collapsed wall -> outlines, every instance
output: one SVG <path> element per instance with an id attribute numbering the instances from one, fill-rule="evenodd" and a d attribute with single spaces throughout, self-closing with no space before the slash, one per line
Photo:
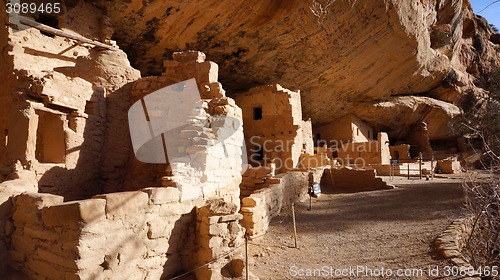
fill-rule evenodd
<path id="1" fill-rule="evenodd" d="M 193 112 L 178 112 L 190 114 L 188 123 L 171 131 L 166 132 L 168 151 L 169 168 L 173 174 L 173 179 L 177 187 L 182 189 L 183 185 L 200 187 L 195 190 L 191 189 L 195 193 L 190 198 L 201 196 L 206 198 L 215 196 L 222 197 L 229 197 L 228 201 L 239 205 L 239 192 L 237 187 L 241 181 L 241 172 L 243 157 L 242 147 L 244 143 L 241 110 L 232 99 L 225 96 L 225 92 L 218 80 L 218 66 L 213 62 L 205 60 L 205 54 L 194 51 L 183 52 L 174 53 L 173 60 L 168 60 L 164 62 L 166 68 L 165 73 L 160 76 L 145 77 L 135 82 L 128 100 L 124 101 L 115 101 L 129 106 L 134 103 L 139 102 L 147 95 L 156 92 L 161 95 L 162 89 L 179 82 L 194 78 L 200 94 L 197 107 L 192 108 Z M 147 186 L 162 186 L 167 164 L 150 164 L 141 162 L 134 157 L 134 152 L 130 146 L 126 155 L 120 150 L 109 154 L 109 160 L 113 163 L 105 163 L 105 169 L 111 172 L 106 175 L 117 179 L 108 181 L 105 188 L 106 192 L 121 190 L 135 190 Z M 184 101 L 180 95 L 171 100 L 170 111 L 174 111 Z M 129 127 L 121 125 L 114 127 L 129 136 Z M 111 140 L 118 137 L 115 129 L 108 132 Z M 122 111 L 122 118 L 126 118 L 126 112 Z M 177 116 L 166 116 L 167 120 Z M 187 191 L 182 193 L 187 196 Z"/>

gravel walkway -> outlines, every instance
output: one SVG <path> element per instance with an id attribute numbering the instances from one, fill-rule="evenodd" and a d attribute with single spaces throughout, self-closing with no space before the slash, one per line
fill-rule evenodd
<path id="1" fill-rule="evenodd" d="M 391 182 L 399 187 L 391 190 L 346 194 L 324 194 L 319 198 L 313 200 L 312 211 L 307 211 L 307 203 L 296 204 L 297 230 L 299 237 L 299 249 L 294 248 L 290 210 L 286 210 L 278 217 L 274 218 L 267 234 L 261 238 L 251 241 L 250 252 L 255 259 L 250 271 L 262 279 L 383 279 L 459 279 L 451 277 L 443 277 L 448 262 L 438 258 L 432 246 L 433 240 L 454 220 L 461 216 L 464 197 L 460 182 L 456 179 L 435 179 L 431 181 L 398 178 Z M 429 268 L 439 269 L 440 276 L 429 275 Z"/>

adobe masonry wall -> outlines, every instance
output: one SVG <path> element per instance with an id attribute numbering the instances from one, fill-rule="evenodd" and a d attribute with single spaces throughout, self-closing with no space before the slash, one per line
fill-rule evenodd
<path id="1" fill-rule="evenodd" d="M 299 167 L 305 169 L 314 168 L 318 168 L 332 165 L 332 159 L 331 161 L 332 155 L 330 149 L 325 146 L 327 145 L 322 145 L 324 146 L 315 147 L 314 150 L 315 150 L 315 154 L 311 155 L 312 154 L 302 154 L 301 159 L 300 157 Z"/>
<path id="2" fill-rule="evenodd" d="M 102 192 L 102 184 L 100 172 L 105 153 L 104 124 L 108 117 L 105 104 L 107 96 L 118 94 L 122 86 L 140 77 L 139 72 L 131 67 L 123 51 L 102 51 L 90 45 L 78 43 L 59 36 L 49 37 L 34 28 L 21 30 L 13 29 L 12 25 L 4 24 L 9 27 L 1 32 L 9 40 L 2 40 L 2 59 L 7 67 L 2 78 L 6 81 L 5 86 L 0 89 L 1 106 L 9 106 L 2 109 L 6 113 L 0 116 L 0 144 L 0 168 L 5 173 L 12 173 L 15 164 L 18 160 L 25 169 L 33 174 L 38 182 L 39 191 L 61 195 L 68 199 L 76 199 L 87 198 Z M 104 15 L 94 7 L 80 1 L 78 6 L 64 15 L 60 20 L 64 22 L 63 27 L 75 30 L 88 30 L 87 36 L 98 35 L 97 20 Z M 8 134 L 8 143 L 5 147 L 6 138 L 4 134 Z M 8 21 L 3 13 L 2 22 Z"/>
<path id="3" fill-rule="evenodd" d="M 338 160 L 342 166 L 347 166 L 353 163 L 358 168 L 364 168 L 368 165 L 386 165 L 390 164 L 391 155 L 390 154 L 389 141 L 387 133 L 381 132 L 378 135 L 378 140 L 365 142 L 355 142 L 343 143 L 340 148 L 337 149 L 338 155 Z"/>
<path id="4" fill-rule="evenodd" d="M 343 168 L 339 169 L 326 169 L 321 178 L 321 182 L 322 192 L 327 193 L 350 192 L 356 192 L 389 189 L 393 188 L 392 186 L 388 186 L 382 179 L 376 176 L 377 172 L 374 170 L 363 170 L 348 168 Z"/>
<path id="5" fill-rule="evenodd" d="M 300 92 L 294 92 L 283 88 L 277 85 L 256 87 L 249 90 L 248 92 L 234 96 L 236 103 L 242 108 L 245 139 L 249 163 L 253 166 L 265 166 L 270 163 L 275 159 L 277 173 L 281 173 L 292 170 L 298 166 L 299 160 L 302 153 L 306 153 L 313 154 L 313 144 L 311 134 L 312 129 L 310 120 L 304 122 L 302 119 Z M 263 160 L 259 159 L 259 148 L 262 149 Z M 255 110 L 261 108 L 261 116 L 257 116 Z"/>
<path id="6" fill-rule="evenodd" d="M 455 157 L 452 157 L 447 159 L 441 160 L 436 161 L 435 171 L 440 173 L 449 174 L 454 174 L 461 173 L 462 169 L 460 161 Z"/>
<path id="7" fill-rule="evenodd" d="M 224 151 L 207 150 L 211 154 L 197 155 L 212 159 L 203 169 L 213 177 L 218 175 L 220 179 L 212 178 L 214 182 L 218 180 L 229 184 L 238 185 L 241 178 L 241 153 L 240 148 L 243 141 L 242 122 L 242 112 L 232 99 L 225 96 L 225 92 L 218 80 L 218 66 L 215 62 L 205 61 L 205 54 L 193 51 L 173 53 L 173 60 L 164 61 L 166 72 L 159 76 L 141 78 L 133 84 L 128 98 L 116 98 L 108 100 L 110 105 L 114 107 L 113 117 L 109 121 L 108 125 L 107 142 L 109 147 L 119 144 L 119 148 L 108 151 L 104 164 L 103 173 L 106 180 L 105 191 L 110 192 L 122 190 L 134 190 L 146 186 L 162 186 L 162 176 L 165 172 L 166 164 L 154 164 L 142 163 L 135 158 L 131 145 L 129 127 L 123 124 L 127 122 L 127 112 L 131 105 L 150 93 L 165 87 L 195 77 L 201 97 L 205 101 L 201 105 L 210 116 L 206 115 L 208 124 L 184 129 L 184 133 L 170 132 L 179 134 L 179 142 L 195 138 L 199 143 L 191 142 L 185 145 L 179 144 L 179 148 L 185 150 L 191 145 L 193 149 L 212 141 L 219 135 L 232 133 L 231 137 L 224 142 L 225 148 L 230 157 L 225 159 Z M 227 182 L 226 178 L 232 178 L 232 182 Z M 197 153 L 192 153 L 190 157 L 195 157 Z M 224 167 L 215 171 L 215 167 Z M 237 158 L 238 162 L 230 161 Z M 193 172 L 189 177 L 194 177 Z M 201 162 L 207 162 L 203 158 Z M 181 172 L 189 172 L 187 169 Z M 173 154 L 176 151 L 169 151 Z M 198 135 L 190 135 L 194 133 Z"/>
<path id="8" fill-rule="evenodd" d="M 243 175 L 241 184 L 240 185 L 240 198 L 248 197 L 257 190 L 261 189 L 280 182 L 281 180 L 275 176 L 275 168 L 274 164 L 270 164 L 270 166 L 252 167 L 248 168 Z"/>
<path id="9" fill-rule="evenodd" d="M 183 270 L 188 270 L 243 244 L 243 233 L 238 224 L 239 217 L 236 204 L 223 212 L 214 213 L 203 209 L 205 203 L 202 199 L 180 202 L 180 192 L 175 188 L 147 188 L 139 191 L 116 193 L 96 196 L 92 199 L 62 203 L 64 197 L 47 194 L 25 193 L 14 198 L 14 208 L 13 223 L 8 225 L 7 230 L 10 236 L 10 255 L 12 265 L 26 273 L 32 279 L 161 279 L 170 277 Z M 230 259 L 225 259 L 212 265 L 209 271 L 199 272 L 209 276 L 201 279 L 219 279 L 222 268 L 234 259 L 241 258 L 241 251 L 236 251 Z M 226 190 L 226 197 L 230 195 L 231 190 Z M 213 243 L 221 246 L 214 247 Z"/>
<path id="10" fill-rule="evenodd" d="M 280 180 L 278 183 L 257 190 L 249 196 L 242 199 L 242 203 L 241 212 L 243 216 L 241 223 L 246 230 L 246 234 L 251 238 L 256 238 L 263 235 L 267 230 L 272 219 L 278 215 L 283 208 L 290 206 L 292 202 L 305 200 L 308 196 L 308 189 L 311 183 L 309 177 L 310 172 L 289 172 L 287 173 L 278 175 L 272 178 Z M 311 169 L 314 181 L 319 182 L 323 176 L 324 168 Z"/>
<path id="11" fill-rule="evenodd" d="M 125 55 L 122 51 L 106 52 L 97 50 L 91 46 L 56 36 L 52 37 L 45 36 L 35 29 L 15 30 L 7 22 L 5 10 L 0 10 L 0 21 L 6 28 L 0 28 L 0 47 L 3 51 L 0 57 L 0 112 L 0 158 L 0 275 L 8 263 L 9 236 L 13 229 L 11 221 L 12 215 L 12 198 L 23 192 L 35 193 L 39 191 L 50 192 L 64 195 L 69 199 L 88 197 L 100 192 L 101 188 L 97 174 L 100 167 L 99 159 L 101 154 L 103 112 L 100 105 L 95 106 L 95 116 L 87 111 L 87 102 L 99 102 L 108 94 L 114 93 L 120 86 L 140 75 L 131 68 Z M 76 12 L 67 12 L 66 26 L 70 26 L 73 20 L 79 22 L 77 28 L 86 28 L 92 21 L 91 15 L 97 17 L 101 16 L 100 12 L 90 5 L 80 2 Z M 47 143 L 57 139 L 58 146 L 55 150 Z M 55 128 L 54 134 L 49 133 Z M 50 137 L 58 135 L 56 139 Z"/>
<path id="12" fill-rule="evenodd" d="M 390 151 L 391 159 L 402 159 L 400 160 L 410 159 L 410 155 L 409 151 L 410 149 L 410 145 L 404 144 L 400 144 L 402 145 L 391 146 L 389 147 Z"/>
<path id="13" fill-rule="evenodd" d="M 136 191 L 98 195 L 91 199 L 61 203 L 64 197 L 45 194 L 22 194 L 14 197 L 13 221 L 9 221 L 10 212 L 5 215 L 7 232 L 5 248 L 9 249 L 11 262 L 34 279 L 99 279 L 123 277 L 130 279 L 157 279 L 173 275 L 183 269 L 192 269 L 210 256 L 214 257 L 221 253 L 213 247 L 221 242 L 228 250 L 242 243 L 243 230 L 238 226 L 240 216 L 235 213 L 239 207 L 239 185 L 241 178 L 243 132 L 241 128 L 234 129 L 234 123 L 225 121 L 228 116 L 241 124 L 241 112 L 232 99 L 224 97 L 220 84 L 212 91 L 211 95 L 220 97 L 204 101 L 209 126 L 203 128 L 208 138 L 199 135 L 196 143 L 194 137 L 187 137 L 182 143 L 186 144 L 185 150 L 196 144 L 197 150 L 190 154 L 190 161 L 184 165 L 184 169 L 173 168 L 175 183 L 193 183 L 199 187 L 200 193 L 196 198 L 182 200 L 178 188 L 147 188 Z M 234 202 L 234 217 L 218 220 L 210 219 L 209 228 L 229 228 L 228 232 L 215 232 L 211 229 L 207 231 L 197 227 L 197 221 L 195 208 L 203 206 L 206 200 L 220 198 L 227 203 Z M 235 254 L 231 257 L 211 265 L 209 270 L 203 272 L 203 279 L 218 279 L 222 270 L 229 270 L 237 274 Z M 222 150 L 209 150 L 213 144 L 209 140 L 233 127 L 231 136 L 225 140 L 226 150 L 229 156 L 225 156 Z M 216 174 L 219 166 L 224 166 L 225 173 Z M 190 173 L 193 169 L 202 167 L 204 172 Z M 148 186 L 141 177 L 136 183 Z M 164 167 L 157 175 L 165 174 Z M 185 66 L 187 71 L 193 64 Z M 190 166 L 191 162 L 201 166 Z M 139 80 L 135 87 L 143 82 Z"/>
<path id="14" fill-rule="evenodd" d="M 137 93 L 146 95 L 154 85 L 141 81 L 131 84 L 141 76 L 129 64 L 125 54 L 120 51 L 103 51 L 59 37 L 47 37 L 34 28 L 17 31 L 1 29 L 3 55 L 1 79 L 6 82 L 0 93 L 2 110 L 12 112 L 1 116 L 0 165 L 0 259 L 4 265 L 11 262 L 34 278 L 63 279 L 104 277 L 142 279 L 149 277 L 158 279 L 161 274 L 170 275 L 185 267 L 192 268 L 197 234 L 210 242 L 213 237 L 205 237 L 205 230 L 197 233 L 194 206 L 203 206 L 205 200 L 216 197 L 239 204 L 239 184 L 241 179 L 241 146 L 243 139 L 242 128 L 236 129 L 227 142 L 226 150 L 230 156 L 226 157 L 219 151 L 193 152 L 208 174 L 216 174 L 203 179 L 206 184 L 200 184 L 203 193 L 199 198 L 179 202 L 179 190 L 161 188 L 103 195 L 90 199 L 62 203 L 64 199 L 69 200 L 89 197 L 105 190 L 123 190 L 123 182 L 130 182 L 126 187 L 134 190 L 150 186 L 151 175 L 159 177 L 165 173 L 164 166 L 155 170 L 143 166 L 133 173 L 134 165 L 129 163 L 132 153 L 126 115 Z M 197 59 L 193 60 L 193 53 L 178 53 L 173 56 L 176 61 L 166 62 L 167 72 L 161 77 L 150 77 L 160 87 L 193 77 L 197 78 L 202 97 L 206 99 L 204 107 L 213 122 L 208 137 L 224 133 L 235 124 L 223 121 L 228 115 L 241 124 L 241 112 L 232 99 L 225 98 L 223 89 L 217 81 L 217 67 L 215 63 L 197 60 L 205 55 L 196 52 Z M 86 13 L 70 15 L 73 21 L 65 21 L 65 25 L 74 29 L 99 30 L 85 25 L 95 23 L 94 18 L 83 20 L 81 16 L 102 16 L 91 6 L 81 2 L 77 10 Z M 237 223 L 237 214 L 233 220 L 226 218 L 221 223 L 231 223 L 231 237 L 219 237 L 225 242 L 241 239 L 242 230 L 233 224 Z M 214 168 L 223 165 L 226 173 L 217 174 Z M 36 191 L 48 192 L 59 195 L 40 194 Z M 138 175 L 136 181 L 127 176 Z M 7 21 L 2 11 L 2 22 Z M 183 173 L 184 179 L 191 174 Z M 44 132 L 55 130 L 53 134 Z"/>

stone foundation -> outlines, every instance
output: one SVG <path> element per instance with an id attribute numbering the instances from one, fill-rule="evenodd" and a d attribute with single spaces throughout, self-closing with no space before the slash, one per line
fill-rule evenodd
<path id="1" fill-rule="evenodd" d="M 197 279 L 219 279 L 241 277 L 245 266 L 243 255 L 244 236 L 245 230 L 240 226 L 239 222 L 242 218 L 241 214 L 236 212 L 239 207 L 234 204 L 225 202 L 219 199 L 210 201 L 203 207 L 199 208 L 197 212 L 196 239 L 198 250 L 196 253 L 196 263 L 197 267 L 206 263 L 211 262 L 211 263 L 196 270 Z"/>
<path id="2" fill-rule="evenodd" d="M 308 190 L 310 183 L 310 179 L 309 172 L 290 172 L 273 177 L 279 178 L 280 182 L 261 189 L 257 190 L 249 196 L 242 199 L 241 213 L 244 215 L 241 224 L 246 229 L 248 238 L 256 238 L 263 235 L 267 230 L 272 219 L 278 215 L 284 207 L 290 206 L 292 202 L 305 200 L 308 196 Z M 322 175 L 325 169 L 316 169 L 311 172 L 313 176 L 313 180 L 318 182 Z"/>
<path id="3" fill-rule="evenodd" d="M 460 162 L 456 159 L 458 158 L 449 158 L 451 159 L 439 160 L 438 159 L 435 169 L 436 173 L 451 174 L 455 174 L 460 173 L 462 172 L 462 168 Z"/>
<path id="4" fill-rule="evenodd" d="M 236 212 L 238 208 L 236 204 L 222 212 L 214 212 L 205 206 L 202 199 L 180 202 L 180 191 L 174 188 L 148 188 L 138 191 L 116 193 L 101 195 L 86 200 L 63 202 L 63 197 L 49 194 L 38 194 L 28 193 L 19 195 L 14 198 L 13 222 L 7 224 L 11 263 L 14 267 L 24 272 L 32 279 L 118 279 L 122 276 L 126 279 L 158 279 L 172 276 L 191 269 L 219 257 L 222 253 L 239 247 L 243 242 L 244 231 L 238 226 L 241 215 Z M 224 259 L 213 264 L 198 273 L 205 275 L 218 274 L 230 263 L 236 265 L 235 256 L 239 256 L 238 251 Z M 234 277 L 241 275 L 241 269 L 232 268 L 231 272 Z M 203 276 L 198 279 L 220 279 Z M 228 204 L 221 199 L 218 204 Z"/>
<path id="5" fill-rule="evenodd" d="M 380 178 L 376 176 L 376 170 L 362 170 L 347 168 L 343 168 L 339 169 L 326 169 L 322 177 L 320 185 L 321 185 L 323 193 L 355 192 L 391 189 L 394 187 L 388 185 Z"/>

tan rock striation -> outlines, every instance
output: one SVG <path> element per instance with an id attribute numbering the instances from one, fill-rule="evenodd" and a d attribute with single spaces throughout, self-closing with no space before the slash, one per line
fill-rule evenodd
<path id="1" fill-rule="evenodd" d="M 88 0 L 107 12 L 116 27 L 115 37 L 130 56 L 133 64 L 144 73 L 161 73 L 160 62 L 174 51 L 181 49 L 202 49 L 210 59 L 219 63 L 221 80 L 230 94 L 246 90 L 251 87 L 279 82 L 283 87 L 301 90 L 305 118 L 311 118 L 315 124 L 325 123 L 349 113 L 357 113 L 359 103 L 378 103 L 399 95 L 424 96 L 459 105 L 464 93 L 477 91 L 475 84 L 482 75 L 491 71 L 500 61 L 496 38 L 485 20 L 474 15 L 468 0 L 424 1 L 383 0 L 375 1 L 350 1 L 346 0 L 328 1 L 283 1 L 279 0 L 251 2 L 245 1 L 154 1 L 116 1 Z M 402 125 L 408 127 L 414 124 L 418 116 L 401 114 Z M 395 117 L 385 113 L 376 119 L 381 123 L 386 123 Z M 429 134 L 438 139 L 454 132 L 450 129 L 443 129 L 443 133 Z M 396 113 L 405 104 L 395 103 Z M 362 119 L 369 122 L 375 121 L 371 116 Z M 450 112 L 440 108 L 443 113 L 449 118 Z"/>

